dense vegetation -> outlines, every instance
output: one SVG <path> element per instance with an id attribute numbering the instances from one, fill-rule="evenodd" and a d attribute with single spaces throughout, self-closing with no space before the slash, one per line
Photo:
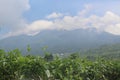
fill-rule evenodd
<path id="1" fill-rule="evenodd" d="M 22 55 L 20 51 L 17 49 L 7 52 L 3 51 L 5 50 L 0 50 L 0 80 L 120 80 L 120 62 L 117 58 L 117 60 L 107 60 L 102 58 L 98 58 L 95 60 L 85 59 L 81 59 L 78 54 L 71 54 L 70 56 L 63 58 L 56 56 L 58 55 L 54 56 L 52 54 L 45 52 L 45 56 L 41 57 L 41 56 L 26 55 Z M 30 49 L 28 46 L 28 51 L 30 51 Z"/>
<path id="2" fill-rule="evenodd" d="M 80 53 L 82 54 L 79 55 L 91 57 L 94 58 L 92 57 L 96 57 L 100 56 L 104 58 L 112 60 L 111 59 L 117 60 L 115 59 L 118 59 L 119 61 L 120 57 L 120 44 L 118 43 L 119 44 L 114 44 L 104 45 L 100 47 L 92 49 L 87 50 Z"/>

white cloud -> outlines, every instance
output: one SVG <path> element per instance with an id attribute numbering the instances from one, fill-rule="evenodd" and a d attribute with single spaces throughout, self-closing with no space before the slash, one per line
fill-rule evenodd
<path id="1" fill-rule="evenodd" d="M 117 23 L 119 24 L 111 25 L 105 29 L 105 31 L 111 33 L 111 34 L 120 35 L 120 23 Z"/>
<path id="2" fill-rule="evenodd" d="M 24 28 L 27 24 L 24 18 L 23 17 L 23 13 L 29 9 L 30 8 L 29 1 L 30 0 L 0 0 L 0 26 L 2 31 L 3 27 L 7 27 L 5 28 L 9 29 L 9 32 L 5 34 L 8 36 L 15 35 L 15 34 L 12 33 L 16 32 L 15 33 L 19 31 L 20 29 L 24 29 Z M 17 35 L 19 34 L 16 34 L 16 36 Z"/>
<path id="3" fill-rule="evenodd" d="M 83 17 L 87 14 L 88 14 L 91 9 L 92 9 L 92 5 L 91 4 L 88 4 L 84 5 L 85 9 L 84 9 L 77 14 L 80 15 L 82 17 Z"/>
<path id="4" fill-rule="evenodd" d="M 39 33 L 40 31 L 48 29 L 49 30 L 54 29 L 52 28 L 53 22 L 51 21 L 43 20 L 40 20 L 36 21 L 27 26 L 24 32 L 25 34 L 30 35 L 35 35 Z"/>
<path id="5" fill-rule="evenodd" d="M 99 31 L 103 31 L 111 33 L 116 35 L 120 35 L 120 16 L 110 11 L 106 11 L 106 12 L 103 16 L 99 16 L 94 14 L 95 15 L 84 16 L 87 14 L 88 14 L 91 8 L 91 5 L 86 5 L 85 8 L 76 15 L 74 16 L 66 15 L 59 13 L 54 12 L 46 17 L 46 19 L 42 20 L 41 19 L 33 22 L 29 24 L 27 24 L 22 15 L 23 15 L 24 12 L 30 8 L 29 4 L 29 0 L 22 0 L 18 1 L 14 0 L 9 1 L 5 0 L 4 1 L 0 1 L 0 15 L 1 19 L 0 20 L 0 24 L 7 25 L 6 27 L 12 30 L 10 30 L 10 31 L 3 36 L 0 35 L 0 37 L 4 38 L 12 36 L 21 35 L 21 34 L 32 35 L 32 36 L 38 34 L 40 31 L 45 30 L 69 30 L 82 29 L 95 28 Z M 47 19 L 52 19 L 53 20 L 48 20 Z M 4 6 L 7 5 L 9 6 Z M 2 8 L 3 7 L 5 8 Z"/>
<path id="6" fill-rule="evenodd" d="M 116 14 L 112 13 L 114 12 L 107 11 L 103 16 L 95 16 L 95 15 L 90 17 L 91 22 L 90 20 L 90 22 L 92 27 L 94 27 L 100 31 L 104 31 L 117 35 L 115 34 L 120 35 L 120 33 L 116 32 L 118 33 L 116 33 L 115 29 L 118 29 L 120 32 L 120 28 L 119 30 L 117 25 L 116 27 L 116 25 L 120 24 L 120 16 Z M 112 26 L 112 27 L 111 28 L 111 26 Z"/>
<path id="7" fill-rule="evenodd" d="M 45 17 L 48 19 L 53 19 L 58 18 L 63 16 L 63 14 L 54 12 L 53 13 Z"/>
<path id="8" fill-rule="evenodd" d="M 19 35 L 24 34 L 31 36 L 33 36 L 39 33 L 40 31 L 45 30 L 52 30 L 53 29 L 52 24 L 53 26 L 53 22 L 52 21 L 42 20 L 37 20 L 39 21 L 35 21 L 30 24 L 25 26 L 24 29 L 21 29 L 14 32 L 15 31 L 12 31 L 8 33 L 1 37 L 1 39 L 6 38 L 11 36 L 15 36 Z M 1 35 L 0 34 L 0 36 L 1 36 Z"/>
<path id="9" fill-rule="evenodd" d="M 114 12 L 107 11 L 103 16 L 91 15 L 89 17 L 85 17 L 84 15 L 84 17 L 79 15 L 73 16 L 65 16 L 61 19 L 57 19 L 52 22 L 54 22 L 53 27 L 54 25 L 54 29 L 60 30 L 61 29 L 69 30 L 80 29 L 95 28 L 100 32 L 103 31 L 117 35 L 120 35 L 120 16 L 116 14 L 112 13 Z"/>

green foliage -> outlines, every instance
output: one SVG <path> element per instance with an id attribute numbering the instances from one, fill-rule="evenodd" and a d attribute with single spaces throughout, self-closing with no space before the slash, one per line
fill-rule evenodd
<path id="1" fill-rule="evenodd" d="M 109 60 L 107 59 L 111 60 L 112 59 L 117 60 L 118 59 L 119 61 L 120 57 L 120 44 L 110 44 L 112 45 L 108 44 L 110 45 L 105 45 L 94 49 L 90 49 L 82 52 L 81 55 L 86 56 L 87 56 L 88 59 L 93 59 L 93 61 L 96 56 L 101 56 L 101 57 L 106 59 Z"/>
<path id="2" fill-rule="evenodd" d="M 27 47 L 27 51 L 30 52 L 31 50 L 31 48 L 29 44 Z"/>
<path id="3" fill-rule="evenodd" d="M 120 60 L 108 60 L 100 58 L 98 59 L 91 60 L 87 59 L 83 59 L 79 58 L 79 55 L 75 53 L 70 55 L 69 57 L 63 58 L 58 58 L 60 57 L 55 58 L 50 61 L 49 60 L 49 59 L 52 54 L 45 54 L 45 57 L 28 55 L 24 56 L 20 54 L 22 53 L 17 49 L 14 50 L 9 52 L 5 52 L 4 50 L 0 50 L 0 80 L 120 80 Z"/>
<path id="4" fill-rule="evenodd" d="M 53 59 L 53 55 L 49 53 L 47 53 L 46 55 L 45 53 L 44 59 L 47 61 L 52 61 Z"/>

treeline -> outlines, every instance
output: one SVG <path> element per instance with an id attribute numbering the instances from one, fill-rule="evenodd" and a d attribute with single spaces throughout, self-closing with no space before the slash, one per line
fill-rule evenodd
<path id="1" fill-rule="evenodd" d="M 102 58 L 98 58 L 93 61 L 94 60 L 86 59 L 82 59 L 76 54 L 72 54 L 67 57 L 62 58 L 56 55 L 56 56 L 49 53 L 45 52 L 45 55 L 43 57 L 39 56 L 27 55 L 22 55 L 20 51 L 17 49 L 7 52 L 3 51 L 5 50 L 0 50 L 0 80 L 120 80 L 120 61 L 118 60 L 107 60 Z M 29 47 L 28 50 L 29 52 Z"/>

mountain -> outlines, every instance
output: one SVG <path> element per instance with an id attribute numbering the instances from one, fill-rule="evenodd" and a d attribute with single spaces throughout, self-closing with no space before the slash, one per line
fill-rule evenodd
<path id="1" fill-rule="evenodd" d="M 11 37 L 1 40 L 0 41 L 0 48 L 2 49 L 9 50 L 13 49 L 18 48 L 24 53 L 26 53 L 26 50 L 28 43 L 31 47 L 31 53 L 37 54 L 41 54 L 42 52 L 42 47 L 47 46 L 48 46 L 48 48 L 47 50 L 53 53 L 64 53 L 75 52 L 86 49 L 98 47 L 102 45 L 108 44 L 119 43 L 120 43 L 120 36 L 115 36 L 117 35 L 110 34 L 106 32 L 99 32 L 95 29 L 80 29 L 76 30 L 72 30 L 70 31 L 64 30 L 47 30 L 43 31 L 38 34 L 34 36 L 21 35 L 19 36 Z"/>

